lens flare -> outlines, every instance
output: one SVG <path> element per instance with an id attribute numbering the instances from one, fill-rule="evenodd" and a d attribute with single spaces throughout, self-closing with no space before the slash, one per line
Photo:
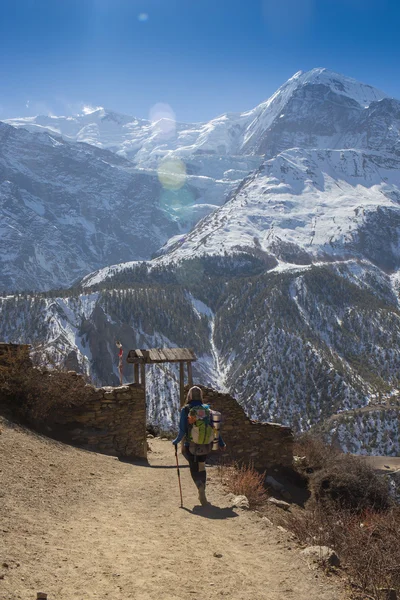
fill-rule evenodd
<path id="1" fill-rule="evenodd" d="M 150 16 L 146 13 L 141 13 L 138 15 L 138 19 L 140 22 L 144 22 L 148 21 L 149 17 Z"/>
<path id="2" fill-rule="evenodd" d="M 164 189 L 171 190 L 178 190 L 184 186 L 186 181 L 186 167 L 182 160 L 166 157 L 160 163 L 158 169 L 158 177 Z"/>
<path id="3" fill-rule="evenodd" d="M 151 109 L 149 114 L 149 118 L 155 131 L 159 133 L 168 138 L 174 136 L 176 129 L 176 119 L 175 114 L 171 107 L 167 104 L 161 103 L 156 103 Z"/>

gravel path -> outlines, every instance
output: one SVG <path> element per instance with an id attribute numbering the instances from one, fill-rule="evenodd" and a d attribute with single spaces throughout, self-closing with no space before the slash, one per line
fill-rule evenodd
<path id="1" fill-rule="evenodd" d="M 191 600 L 228 598 L 232 600 L 337 600 L 342 597 L 341 588 L 322 574 L 311 570 L 300 556 L 299 549 L 286 533 L 265 524 L 257 514 L 231 508 L 219 484 L 216 469 L 210 467 L 208 493 L 212 507 L 198 507 L 197 495 L 187 467 L 181 469 L 185 509 L 181 509 L 173 449 L 170 441 L 151 440 L 152 451 L 149 455 L 149 466 L 131 465 L 114 458 L 87 452 L 55 442 L 0 420 L 0 600 L 35 600 L 37 591 L 47 592 L 49 600 Z"/>

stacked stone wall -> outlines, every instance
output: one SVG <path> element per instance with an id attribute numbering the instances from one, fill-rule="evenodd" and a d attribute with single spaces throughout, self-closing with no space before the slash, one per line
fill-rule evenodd
<path id="1" fill-rule="evenodd" d="M 146 423 L 146 412 L 145 391 L 143 387 L 137 384 L 132 384 L 119 387 L 110 387 L 96 388 L 92 386 L 85 385 L 85 403 L 75 406 L 57 407 L 57 410 L 50 414 L 46 422 L 46 429 L 54 437 L 63 441 L 74 444 L 86 449 L 111 455 L 129 458 L 147 458 Z M 79 377 L 75 372 L 71 376 Z"/>
<path id="2" fill-rule="evenodd" d="M 45 422 L 37 422 L 35 425 L 57 439 L 80 446 L 86 449 L 127 458 L 147 458 L 146 421 L 146 400 L 144 387 L 137 383 L 114 388 L 110 387 L 96 388 L 85 383 L 83 376 L 71 370 L 68 375 L 74 380 L 74 387 L 77 391 L 76 404 L 67 406 L 61 403 L 52 409 Z M 227 445 L 229 456 L 235 460 L 253 464 L 258 469 L 266 469 L 278 467 L 291 467 L 293 462 L 293 434 L 290 428 L 278 424 L 250 421 L 243 409 L 233 397 L 200 385 L 203 391 L 205 401 L 214 409 L 222 413 L 222 435 Z M 27 368 L 33 368 L 29 358 L 29 346 L 23 345 L 0 343 L 0 361 L 8 353 L 24 352 L 27 357 Z M 82 387 L 82 393 L 78 390 Z"/>
<path id="3" fill-rule="evenodd" d="M 293 444 L 294 440 L 292 430 L 288 427 L 273 423 L 252 421 L 248 418 L 243 409 L 233 397 L 228 394 L 220 393 L 210 388 L 199 386 L 203 389 L 204 401 L 213 409 L 222 413 L 221 434 L 227 446 L 227 452 L 230 457 L 235 460 L 253 464 L 256 469 L 269 469 L 279 467 L 291 468 L 293 461 Z"/>

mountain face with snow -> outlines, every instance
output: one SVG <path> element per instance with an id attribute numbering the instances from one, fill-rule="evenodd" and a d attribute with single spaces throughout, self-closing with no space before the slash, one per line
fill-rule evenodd
<path id="1" fill-rule="evenodd" d="M 78 117 L 46 117 L 13 120 L 0 126 L 0 200 L 2 208 L 2 289 L 44 289 L 67 284 L 85 274 L 77 290 L 40 294 L 4 295 L 0 300 L 0 336 L 6 340 L 37 344 L 59 361 L 89 373 L 98 384 L 118 383 L 116 339 L 126 347 L 189 346 L 196 350 L 195 380 L 232 392 L 252 418 L 279 421 L 301 431 L 322 424 L 324 435 L 350 451 L 397 453 L 399 448 L 398 399 L 400 356 L 400 102 L 371 87 L 324 69 L 315 69 L 307 73 L 298 72 L 268 100 L 248 112 L 224 115 L 205 124 L 179 124 L 163 118 L 149 123 L 101 109 Z M 174 369 L 154 367 L 149 374 L 149 420 L 165 428 L 176 425 L 178 382 Z M 163 187 L 171 164 L 180 166 L 181 184 Z"/>
<path id="2" fill-rule="evenodd" d="M 135 172 L 129 162 L 108 151 L 101 150 L 85 144 L 72 144 L 53 138 L 46 133 L 35 134 L 0 123 L 0 204 L 1 210 L 0 233 L 0 289 L 47 289 L 69 284 L 90 270 L 116 261 L 129 260 L 133 255 L 145 259 L 172 235 L 179 232 L 177 224 L 167 216 L 159 202 L 160 186 L 157 176 Z"/>
<path id="3" fill-rule="evenodd" d="M 245 180 L 228 202 L 204 219 L 188 234 L 180 238 L 158 262 L 176 262 L 197 256 L 233 254 L 240 251 L 272 257 L 283 263 L 306 264 L 317 261 L 333 260 L 351 256 L 368 259 L 384 268 L 399 269 L 400 246 L 399 242 L 400 156 L 360 150 L 313 150 L 291 149 L 266 162 Z"/>
<path id="4" fill-rule="evenodd" d="M 298 72 L 267 101 L 245 113 L 223 115 L 207 123 L 183 124 L 162 118 L 150 122 L 100 109 L 74 117 L 41 117 L 11 120 L 1 126 L 2 137 L 0 150 L 3 262 L 1 284 L 4 289 L 21 288 L 45 289 L 69 285 L 86 272 L 120 262 L 149 259 L 161 246 L 162 262 L 184 260 L 192 256 L 234 254 L 240 251 L 265 255 L 267 262 L 308 262 L 338 256 L 358 255 L 371 258 L 380 251 L 369 237 L 380 221 L 393 238 L 386 239 L 385 262 L 396 266 L 397 202 L 400 197 L 398 171 L 400 104 L 371 87 L 321 68 L 306 73 Z M 181 179 L 176 186 L 172 173 L 177 167 Z"/>

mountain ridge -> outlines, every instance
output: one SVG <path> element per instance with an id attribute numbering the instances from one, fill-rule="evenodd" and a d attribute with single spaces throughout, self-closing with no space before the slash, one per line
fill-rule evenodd
<path id="1" fill-rule="evenodd" d="M 299 71 L 278 89 L 270 98 L 250 110 L 237 113 L 225 113 L 206 122 L 190 123 L 171 123 L 169 127 L 160 127 L 160 123 L 165 115 L 160 113 L 159 118 L 155 116 L 153 120 L 140 119 L 101 108 L 89 113 L 67 117 L 44 116 L 8 119 L 6 122 L 16 127 L 22 127 L 32 130 L 46 128 L 72 141 L 84 141 L 100 147 L 109 148 L 143 166 L 153 165 L 152 153 L 157 151 L 157 145 L 164 146 L 168 152 L 180 150 L 180 156 L 190 153 L 190 148 L 193 144 L 204 151 L 215 151 L 218 147 L 231 154 L 254 152 L 255 148 L 250 143 L 252 139 L 268 128 L 295 91 L 306 85 L 323 85 L 330 88 L 333 92 L 351 99 L 363 107 L 368 106 L 374 101 L 387 98 L 386 93 L 324 68 L 316 68 L 304 73 Z M 122 126 L 113 129 L 112 123 Z M 228 121 L 232 121 L 232 126 L 227 128 Z"/>

